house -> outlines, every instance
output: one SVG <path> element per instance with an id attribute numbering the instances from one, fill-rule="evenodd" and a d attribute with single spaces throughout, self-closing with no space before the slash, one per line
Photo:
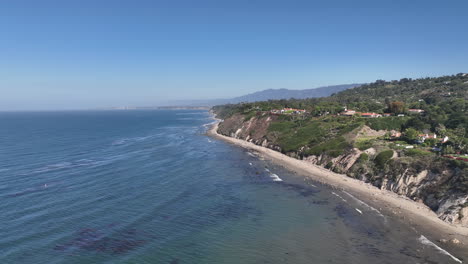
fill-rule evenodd
<path id="1" fill-rule="evenodd" d="M 426 139 L 436 139 L 437 137 L 437 135 L 435 134 L 429 134 L 425 133 L 427 134 L 420 134 L 419 133 L 417 142 L 421 144 L 422 143 L 424 143 Z"/>
<path id="2" fill-rule="evenodd" d="M 382 115 L 375 113 L 361 113 L 361 117 L 372 118 L 381 117 Z"/>
<path id="3" fill-rule="evenodd" d="M 355 110 L 346 110 L 342 112 L 341 115 L 348 116 L 352 116 L 357 113 Z"/>
<path id="4" fill-rule="evenodd" d="M 398 131 L 392 130 L 390 133 L 390 137 L 393 138 L 400 138 L 402 135 L 402 133 Z"/>
<path id="5" fill-rule="evenodd" d="M 449 137 L 447 136 L 444 137 L 439 139 L 440 142 L 442 143 L 446 143 L 449 139 Z"/>
<path id="6" fill-rule="evenodd" d="M 384 113 L 383 115 L 384 117 L 388 117 L 392 115 L 391 113 Z"/>
<path id="7" fill-rule="evenodd" d="M 408 112 L 411 113 L 422 113 L 425 111 L 421 109 L 408 109 Z"/>

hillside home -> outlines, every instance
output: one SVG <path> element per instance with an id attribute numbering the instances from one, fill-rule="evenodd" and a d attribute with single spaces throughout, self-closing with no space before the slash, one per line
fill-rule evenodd
<path id="1" fill-rule="evenodd" d="M 408 112 L 411 113 L 422 113 L 425 111 L 421 109 L 408 109 Z"/>
<path id="2" fill-rule="evenodd" d="M 342 112 L 341 111 L 341 115 L 348 116 L 352 116 L 357 113 L 355 110 L 346 110 Z"/>
<path id="3" fill-rule="evenodd" d="M 361 113 L 361 117 L 372 118 L 382 117 L 382 115 L 375 113 Z"/>
<path id="4" fill-rule="evenodd" d="M 390 137 L 396 139 L 396 138 L 400 138 L 402 135 L 402 133 L 398 131 L 392 130 L 390 133 Z"/>
<path id="5" fill-rule="evenodd" d="M 415 141 L 420 144 L 424 143 L 426 139 L 436 139 L 437 137 L 437 135 L 435 134 L 429 134 L 425 133 L 427 134 L 420 134 L 418 135 L 418 139 Z"/>
<path id="6" fill-rule="evenodd" d="M 439 139 L 441 143 L 446 143 L 449 139 L 449 137 L 447 136 L 444 137 Z"/>

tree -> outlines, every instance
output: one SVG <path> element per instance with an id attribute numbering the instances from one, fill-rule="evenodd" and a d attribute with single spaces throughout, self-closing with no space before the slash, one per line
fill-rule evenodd
<path id="1" fill-rule="evenodd" d="M 436 128 L 435 129 L 436 132 L 438 134 L 436 135 L 445 136 L 447 132 L 446 127 L 442 124 L 438 124 Z"/>
<path id="2" fill-rule="evenodd" d="M 419 134 L 417 130 L 413 128 L 409 128 L 405 130 L 404 136 L 407 140 L 407 141 L 411 142 L 417 139 Z"/>
<path id="3" fill-rule="evenodd" d="M 398 101 L 394 101 L 389 104 L 389 111 L 392 113 L 399 114 L 404 112 L 405 108 L 405 104 L 402 102 Z"/>

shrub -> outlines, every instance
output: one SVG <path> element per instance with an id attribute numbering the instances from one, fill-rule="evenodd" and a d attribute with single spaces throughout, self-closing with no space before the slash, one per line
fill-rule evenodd
<path id="1" fill-rule="evenodd" d="M 425 156 L 433 154 L 430 152 L 418 149 L 408 149 L 404 151 L 405 155 L 410 156 Z"/>
<path id="2" fill-rule="evenodd" d="M 294 124 L 293 122 L 286 122 L 282 121 L 284 122 L 272 122 L 268 128 L 269 131 L 274 131 L 282 133 L 285 133 L 293 129 L 295 125 Z"/>
<path id="3" fill-rule="evenodd" d="M 362 153 L 357 160 L 358 162 L 362 162 L 361 163 L 369 160 L 369 157 L 367 153 Z"/>
<path id="4" fill-rule="evenodd" d="M 244 122 L 247 121 L 248 121 L 253 117 L 257 115 L 257 111 L 251 111 L 247 113 L 244 117 Z"/>
<path id="5" fill-rule="evenodd" d="M 340 137 L 335 138 L 320 144 L 313 147 L 307 151 L 307 154 L 315 155 L 319 155 L 323 153 L 327 154 L 333 157 L 336 157 L 344 153 L 344 151 L 349 145 L 346 141 L 344 137 L 340 136 Z"/>
<path id="6" fill-rule="evenodd" d="M 357 141 L 355 144 L 355 145 L 358 149 L 362 151 L 370 148 L 373 146 L 373 141 L 367 140 L 365 141 Z"/>
<path id="7" fill-rule="evenodd" d="M 371 128 L 375 130 L 400 130 L 402 126 L 406 123 L 407 118 L 393 117 L 385 117 L 381 118 L 366 119 L 366 124 Z"/>
<path id="8" fill-rule="evenodd" d="M 386 150 L 381 152 L 375 157 L 374 162 L 378 167 L 383 168 L 388 161 L 392 158 L 393 154 L 393 150 Z"/>

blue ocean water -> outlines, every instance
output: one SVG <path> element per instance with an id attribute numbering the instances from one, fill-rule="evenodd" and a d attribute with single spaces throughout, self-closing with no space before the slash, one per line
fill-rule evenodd
<path id="1" fill-rule="evenodd" d="M 248 151 L 208 137 L 204 133 L 212 119 L 206 111 L 185 110 L 159 111 L 105 111 L 0 113 L 0 263 L 272 263 L 451 263 L 452 259 L 419 242 L 420 235 L 412 229 L 363 205 L 347 194 L 307 180 L 267 161 Z"/>

